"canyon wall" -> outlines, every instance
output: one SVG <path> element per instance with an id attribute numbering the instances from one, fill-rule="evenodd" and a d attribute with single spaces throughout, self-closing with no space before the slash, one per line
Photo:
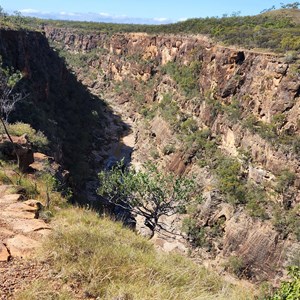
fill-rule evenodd
<path id="1" fill-rule="evenodd" d="M 3 63 L 3 67 L 22 72 L 23 78 L 18 84 L 17 89 L 28 95 L 25 99 L 17 104 L 16 109 L 11 115 L 10 122 L 21 121 L 28 123 L 34 128 L 43 132 L 50 142 L 49 154 L 70 171 L 70 183 L 75 193 L 80 195 L 90 177 L 96 177 L 93 173 L 93 161 L 90 154 L 96 148 L 103 147 L 110 137 L 105 128 L 106 115 L 115 120 L 115 127 L 124 125 L 111 111 L 102 100 L 90 93 L 67 68 L 64 62 L 50 46 L 46 37 L 40 32 L 17 31 L 11 30 L 0 30 L 0 54 Z"/>
<path id="2" fill-rule="evenodd" d="M 238 276 L 260 281 L 268 279 L 275 283 L 282 275 L 283 269 L 287 264 L 296 262 L 299 251 L 299 192 L 300 178 L 299 159 L 300 140 L 299 105 L 300 77 L 298 60 L 292 60 L 276 54 L 226 47 L 216 44 L 204 36 L 153 35 L 132 33 L 109 35 L 101 33 L 86 33 L 46 27 L 45 33 L 51 44 L 66 60 L 79 80 L 94 94 L 107 100 L 123 118 L 133 121 L 135 141 L 132 163 L 138 165 L 148 160 L 154 161 L 167 171 L 172 171 L 178 174 L 193 174 L 203 186 L 203 202 L 194 210 L 193 215 L 198 231 L 206 237 L 193 251 L 208 264 L 217 265 L 222 269 L 232 269 Z M 217 163 L 220 155 L 231 158 L 240 165 L 236 178 L 247 185 L 248 192 L 238 199 L 238 186 L 231 187 L 231 201 L 222 184 L 224 178 L 217 176 L 215 170 L 222 168 Z M 206 131 L 205 145 L 198 146 L 195 134 Z M 209 144 L 217 147 L 218 151 L 208 155 Z M 234 266 L 234 257 L 238 258 Z"/>

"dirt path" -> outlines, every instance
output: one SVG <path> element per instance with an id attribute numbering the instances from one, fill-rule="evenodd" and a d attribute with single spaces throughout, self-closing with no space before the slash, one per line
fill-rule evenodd
<path id="1" fill-rule="evenodd" d="M 51 231 L 50 226 L 42 220 L 36 218 L 38 207 L 36 200 L 32 200 L 22 201 L 23 195 L 14 193 L 16 187 L 9 185 L 1 185 L 0 188 L 0 299 L 10 299 L 15 290 L 19 288 L 27 280 L 32 280 L 40 276 L 44 272 L 40 272 L 41 268 L 46 268 L 38 263 L 33 261 L 23 259 L 30 257 L 34 250 L 41 245 L 41 239 Z"/>

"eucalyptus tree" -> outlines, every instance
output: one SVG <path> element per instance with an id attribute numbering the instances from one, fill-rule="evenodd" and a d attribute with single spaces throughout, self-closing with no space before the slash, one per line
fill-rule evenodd
<path id="1" fill-rule="evenodd" d="M 110 203 L 120 207 L 129 212 L 145 217 L 145 224 L 153 231 L 164 229 L 160 220 L 162 216 L 170 216 L 180 212 L 184 212 L 187 205 L 194 201 L 200 201 L 201 198 L 199 188 L 195 180 L 176 176 L 170 173 L 164 173 L 158 170 L 154 165 L 149 163 L 144 166 L 144 170 L 137 171 L 133 168 L 129 168 L 124 166 L 123 162 L 121 162 L 109 170 L 99 172 L 100 186 L 97 191 L 99 195 L 103 196 Z"/>

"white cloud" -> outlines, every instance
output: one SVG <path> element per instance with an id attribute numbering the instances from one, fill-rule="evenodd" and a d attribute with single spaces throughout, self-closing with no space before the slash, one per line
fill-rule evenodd
<path id="1" fill-rule="evenodd" d="M 26 8 L 19 11 L 26 16 L 49 19 L 69 20 L 80 21 L 106 22 L 111 23 L 121 23 L 144 24 L 162 24 L 171 23 L 172 20 L 165 18 L 161 17 L 157 18 L 135 18 L 124 15 L 112 15 L 108 13 L 104 12 L 95 13 L 91 12 L 87 13 L 79 13 L 62 11 L 58 12 L 48 12 L 36 10 L 37 9 Z"/>
<path id="2" fill-rule="evenodd" d="M 159 18 L 153 18 L 154 21 L 160 22 L 164 22 L 168 21 L 168 18 L 164 18 L 163 17 Z"/>
<path id="3" fill-rule="evenodd" d="M 65 12 L 63 11 L 59 13 L 60 15 L 65 16 L 77 16 L 77 14 L 69 12 Z"/>
<path id="4" fill-rule="evenodd" d="M 111 15 L 107 13 L 100 12 L 99 15 L 103 17 L 110 17 Z"/>
<path id="5" fill-rule="evenodd" d="M 183 21 L 186 21 L 188 18 L 187 17 L 184 17 L 179 19 L 177 20 L 181 22 Z"/>
<path id="6" fill-rule="evenodd" d="M 27 14 L 42 13 L 39 11 L 34 9 L 28 8 L 26 9 L 21 9 L 20 12 L 23 13 Z"/>

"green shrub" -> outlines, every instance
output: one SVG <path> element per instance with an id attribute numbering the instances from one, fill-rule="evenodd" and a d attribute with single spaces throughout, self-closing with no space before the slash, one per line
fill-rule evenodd
<path id="1" fill-rule="evenodd" d="M 295 266 L 292 266 L 288 268 L 288 273 L 291 278 L 291 281 L 286 281 L 282 282 L 280 288 L 275 292 L 273 296 L 269 297 L 268 300 L 285 300 L 283 299 L 290 300 L 299 300 L 300 298 L 300 268 Z"/>
<path id="2" fill-rule="evenodd" d="M 27 135 L 35 150 L 42 151 L 46 150 L 49 143 L 47 138 L 41 131 L 37 131 L 30 126 L 31 125 L 24 123 L 19 122 L 12 124 L 8 124 L 7 128 L 10 134 L 16 136 L 21 136 L 25 134 Z M 1 125 L 0 130 L 0 134 L 5 134 L 4 128 Z"/>
<path id="3" fill-rule="evenodd" d="M 198 93 L 199 85 L 198 81 L 202 65 L 200 61 L 193 61 L 188 65 L 182 65 L 178 63 L 174 62 L 170 62 L 166 64 L 166 65 L 162 67 L 162 72 L 164 72 L 170 75 L 176 82 L 187 97 L 192 97 L 196 95 Z"/>
<path id="4" fill-rule="evenodd" d="M 244 183 L 241 177 L 241 166 L 239 162 L 235 159 L 223 156 L 218 159 L 216 163 L 216 173 L 218 177 L 220 191 L 226 195 L 228 201 L 235 204 L 242 203 L 246 203 L 246 188 Z"/>
<path id="5" fill-rule="evenodd" d="M 248 211 L 250 215 L 250 216 L 259 218 L 264 220 L 268 218 L 268 216 L 266 212 L 266 210 L 259 199 L 257 198 L 252 198 L 247 201 L 246 208 Z"/>
<path id="6" fill-rule="evenodd" d="M 293 234 L 298 241 L 300 241 L 300 221 L 298 215 L 298 207 L 293 208 L 295 209 L 288 210 L 284 210 L 280 207 L 278 206 L 273 209 L 274 213 L 272 221 L 275 228 L 282 236 L 283 238 L 287 238 L 288 235 Z"/>
<path id="7" fill-rule="evenodd" d="M 218 114 L 222 113 L 224 110 L 224 109 L 220 101 L 221 100 L 216 99 L 212 97 L 209 97 L 205 99 L 205 102 L 209 108 L 209 112 L 211 117 L 214 119 L 216 118 Z"/>
<path id="8" fill-rule="evenodd" d="M 240 120 L 242 112 L 242 108 L 239 101 L 237 99 L 233 99 L 230 104 L 224 106 L 223 111 L 227 114 L 229 119 L 233 122 L 238 122 L 236 121 Z"/>
<path id="9" fill-rule="evenodd" d="M 209 129 L 205 129 L 201 130 L 197 130 L 193 132 L 190 129 L 189 132 L 183 133 L 180 134 L 179 139 L 182 140 L 185 146 L 185 150 L 187 150 L 193 148 L 201 157 L 205 159 L 205 158 L 213 156 L 213 155 L 217 148 L 216 142 L 215 141 L 211 139 L 211 133 Z"/>
<path id="10" fill-rule="evenodd" d="M 184 232 L 187 234 L 190 241 L 194 247 L 203 247 L 207 244 L 206 243 L 205 229 L 198 226 L 197 227 L 197 223 L 195 219 L 191 217 L 188 217 L 183 220 L 182 228 L 183 232 Z"/>
<path id="11" fill-rule="evenodd" d="M 296 138 L 295 136 L 292 142 L 292 149 L 293 153 L 296 153 L 294 154 L 300 155 L 300 137 L 297 136 Z"/>
<path id="12" fill-rule="evenodd" d="M 150 152 L 150 156 L 154 159 L 158 159 L 160 156 L 158 151 L 156 150 L 158 149 L 151 149 Z"/>
<path id="13" fill-rule="evenodd" d="M 263 220 L 267 219 L 268 217 L 265 206 L 266 202 L 267 196 L 266 192 L 261 188 L 252 184 L 253 185 L 249 184 L 247 186 L 246 197 L 247 205 L 246 203 L 246 208 L 250 216 L 262 219 Z"/>
<path id="14" fill-rule="evenodd" d="M 183 122 L 180 126 L 182 131 L 187 134 L 190 134 L 196 132 L 198 130 L 198 126 L 196 121 L 194 119 L 190 118 L 189 118 Z"/>
<path id="15" fill-rule="evenodd" d="M 297 51 L 290 51 L 285 54 L 284 61 L 289 64 L 295 62 L 297 59 L 298 55 Z M 289 47 L 291 44 L 291 39 L 290 37 L 286 37 L 282 40 L 281 44 L 285 49 L 289 49 Z M 299 38 L 296 40 L 299 44 L 298 48 L 300 45 L 300 40 Z"/>
<path id="16" fill-rule="evenodd" d="M 172 99 L 172 95 L 170 94 L 164 94 L 163 97 L 162 101 L 159 103 L 158 107 L 162 117 L 164 118 L 164 120 L 168 122 L 173 129 L 173 130 L 178 131 L 180 127 L 179 117 L 180 113 L 180 110 L 178 104 L 174 101 Z"/>
<path id="17" fill-rule="evenodd" d="M 163 151 L 162 151 L 164 155 L 169 155 L 175 152 L 176 149 L 174 144 L 169 144 L 165 146 L 164 145 Z"/>
<path id="18" fill-rule="evenodd" d="M 4 170 L 0 170 L 0 180 L 1 184 L 13 184 L 12 180 L 11 179 L 6 173 Z"/>
<path id="19" fill-rule="evenodd" d="M 225 263 L 225 268 L 230 272 L 231 272 L 237 276 L 238 277 L 242 277 L 243 274 L 245 270 L 245 265 L 242 258 L 234 256 L 230 256 L 228 260 L 226 264 Z"/>
<path id="20" fill-rule="evenodd" d="M 292 150 L 294 154 L 299 154 L 300 150 L 300 138 L 293 133 L 290 133 L 286 131 L 282 130 L 282 128 L 286 122 L 286 117 L 283 113 L 279 113 L 274 115 L 271 122 L 267 123 L 260 121 L 253 115 L 248 116 L 242 123 L 243 126 L 248 129 L 251 133 L 255 133 L 261 136 L 262 138 L 271 143 L 271 145 L 278 146 L 285 146 L 282 148 L 289 151 Z"/>
<path id="21" fill-rule="evenodd" d="M 291 254 L 289 258 L 289 265 L 299 267 L 300 269 L 300 252 L 298 247 L 294 249 Z"/>
<path id="22" fill-rule="evenodd" d="M 16 184 L 24 188 L 26 198 L 31 199 L 35 199 L 36 197 L 39 193 L 36 182 L 32 179 L 29 178 L 25 176 L 26 177 L 20 177 L 16 182 Z"/>
<path id="23" fill-rule="evenodd" d="M 276 191 L 283 193 L 292 185 L 293 185 L 296 178 L 296 174 L 287 169 L 286 169 L 281 172 L 281 173 L 277 178 Z"/>

